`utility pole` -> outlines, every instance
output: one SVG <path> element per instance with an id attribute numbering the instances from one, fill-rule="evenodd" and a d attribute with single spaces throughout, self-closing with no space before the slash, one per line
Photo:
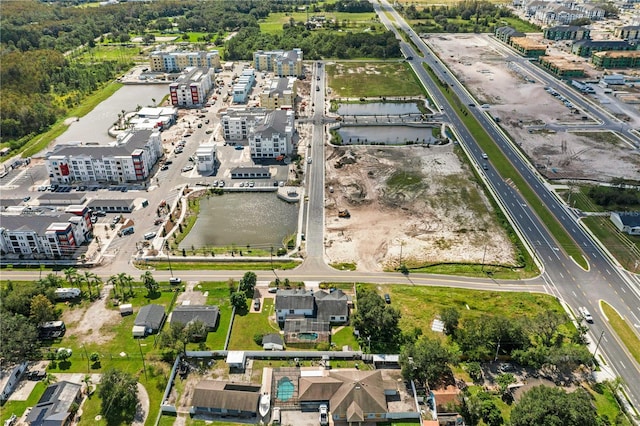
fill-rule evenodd
<path id="1" fill-rule="evenodd" d="M 168 241 L 166 241 L 165 246 L 166 246 L 167 254 L 168 264 L 170 271 L 171 276 L 173 279 L 173 274 L 171 262 L 170 257 L 170 250 Z"/>
<path id="2" fill-rule="evenodd" d="M 148 381 L 147 373 L 146 368 L 144 355 L 142 350 L 141 347 L 140 338 L 136 339 L 138 341 L 140 353 L 142 358 L 143 370 L 144 370 L 145 380 Z"/>
<path id="3" fill-rule="evenodd" d="M 85 346 L 83 343 L 82 347 L 84 351 L 85 355 L 87 359 L 87 374 L 91 373 L 90 372 L 90 360 Z"/>
<path id="4" fill-rule="evenodd" d="M 596 357 L 596 354 L 598 350 L 605 332 L 604 333 L 604 329 L 601 333 L 599 338 L 598 339 L 596 347 L 593 354 L 594 358 Z"/>
<path id="5" fill-rule="evenodd" d="M 500 341 L 498 341 L 498 342 L 495 355 L 494 362 L 497 361 L 498 357 L 498 353 L 500 348 Z"/>

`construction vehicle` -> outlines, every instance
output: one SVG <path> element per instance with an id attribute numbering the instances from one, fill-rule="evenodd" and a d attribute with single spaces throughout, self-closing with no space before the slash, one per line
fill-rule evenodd
<path id="1" fill-rule="evenodd" d="M 348 210 L 347 209 L 343 209 L 338 211 L 338 217 L 345 218 L 350 218 L 350 214 Z"/>

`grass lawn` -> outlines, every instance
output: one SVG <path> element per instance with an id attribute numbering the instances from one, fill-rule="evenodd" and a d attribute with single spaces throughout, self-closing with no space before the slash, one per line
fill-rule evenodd
<path id="1" fill-rule="evenodd" d="M 615 309 L 605 302 L 601 302 L 602 308 L 611 325 L 620 339 L 621 339 L 627 349 L 636 361 L 640 363 L 640 341 L 634 331 L 625 319 L 620 316 Z"/>
<path id="2" fill-rule="evenodd" d="M 230 294 L 227 282 L 206 282 L 198 285 L 202 292 L 207 292 L 207 304 L 211 305 L 215 305 L 219 307 L 220 316 L 217 331 L 209 333 L 206 342 L 206 347 L 210 350 L 223 350 L 227 333 L 231 319 L 232 309 L 229 298 Z M 196 349 L 197 344 L 190 344 L 188 349 Z"/>
<path id="3" fill-rule="evenodd" d="M 586 389 L 594 399 L 594 403 L 599 417 L 608 419 L 610 423 L 622 426 L 631 425 L 626 416 L 621 416 L 621 410 L 617 401 L 610 388 L 602 384 L 596 384 L 595 389 L 593 389 L 587 386 Z"/>
<path id="4" fill-rule="evenodd" d="M 408 331 L 416 327 L 421 328 L 424 334 L 441 336 L 442 334 L 431 331 L 431 324 L 434 318 L 439 315 L 440 310 L 445 307 L 454 307 L 459 310 L 461 323 L 465 318 L 480 316 L 484 314 L 493 315 L 503 315 L 513 319 L 524 316 L 531 317 L 544 312 L 554 311 L 561 314 L 565 313 L 561 306 L 551 295 L 512 292 L 500 292 L 482 291 L 441 287 L 424 287 L 393 285 L 365 285 L 365 287 L 375 290 L 380 294 L 389 293 L 394 307 L 400 310 L 402 317 L 400 321 L 400 328 L 404 331 Z"/>
<path id="5" fill-rule="evenodd" d="M 98 44 L 93 48 L 84 48 L 78 58 L 80 61 L 87 62 L 102 62 L 106 61 L 129 62 L 148 62 L 148 57 L 145 55 L 141 55 L 141 47 L 137 46 L 133 47 L 128 47 L 121 45 Z"/>
<path id="6" fill-rule="evenodd" d="M 353 327 L 349 326 L 344 326 L 337 332 L 331 336 L 331 340 L 332 344 L 335 344 L 335 350 L 342 350 L 342 347 L 346 345 L 352 348 L 352 350 L 357 351 L 360 349 L 359 344 L 355 337 L 353 333 Z M 335 330 L 338 327 L 334 327 Z"/>
<path id="7" fill-rule="evenodd" d="M 268 298 L 262 300 L 262 310 L 258 313 L 249 312 L 243 315 L 236 314 L 232 330 L 229 346 L 229 350 L 262 350 L 261 346 L 255 343 L 253 337 L 259 333 L 263 334 L 276 333 L 280 331 L 276 323 L 272 324 L 269 320 L 269 316 L 274 314 L 274 299 Z M 246 302 L 252 304 L 251 299 Z"/>
<path id="8" fill-rule="evenodd" d="M 14 414 L 19 418 L 23 415 L 27 407 L 33 407 L 38 401 L 44 392 L 46 385 L 42 382 L 38 382 L 35 386 L 33 390 L 26 401 L 11 400 L 4 403 L 0 410 L 0 420 L 2 424 Z"/>
<path id="9" fill-rule="evenodd" d="M 391 62 L 381 62 L 371 63 L 359 62 L 337 63 L 325 65 L 329 77 L 329 85 L 336 96 L 356 98 L 365 97 L 397 97 L 426 95 L 424 89 L 407 63 L 395 61 Z M 365 68 L 366 72 L 360 70 Z"/>
<path id="10" fill-rule="evenodd" d="M 214 257 L 211 261 L 203 262 L 171 262 L 171 269 L 175 271 L 184 270 L 272 270 L 271 262 L 267 259 L 262 262 L 216 262 Z M 148 266 L 152 266 L 157 270 L 170 270 L 168 262 L 159 261 L 157 262 L 151 262 L 137 263 L 136 267 L 142 270 L 146 270 Z M 292 260 L 286 262 L 273 260 L 273 266 L 276 270 L 280 270 L 292 269 L 299 266 L 300 262 Z"/>

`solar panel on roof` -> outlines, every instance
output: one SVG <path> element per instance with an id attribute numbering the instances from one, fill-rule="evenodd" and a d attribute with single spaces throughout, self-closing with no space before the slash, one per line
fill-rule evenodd
<path id="1" fill-rule="evenodd" d="M 49 387 L 45 389 L 45 391 L 42 396 L 39 403 L 46 402 L 47 402 L 50 400 L 54 393 L 56 389 L 56 387 Z"/>

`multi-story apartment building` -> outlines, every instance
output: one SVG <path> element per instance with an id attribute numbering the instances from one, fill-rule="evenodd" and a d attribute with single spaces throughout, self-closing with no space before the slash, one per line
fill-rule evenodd
<path id="1" fill-rule="evenodd" d="M 603 51 L 601 52 L 594 52 L 592 55 L 592 62 L 595 67 L 612 69 L 621 68 L 640 68 L 640 51 Z"/>
<path id="2" fill-rule="evenodd" d="M 619 27 L 614 30 L 614 35 L 620 39 L 629 40 L 635 40 L 640 39 L 640 26 L 636 25 L 626 26 Z"/>
<path id="3" fill-rule="evenodd" d="M 553 26 L 555 27 L 550 27 L 543 30 L 543 34 L 545 39 L 552 40 L 577 40 L 590 39 L 590 29 L 585 27 L 577 26 Z"/>
<path id="4" fill-rule="evenodd" d="M 495 37 L 507 44 L 511 44 L 511 38 L 518 37 L 525 37 L 526 34 L 515 30 L 513 27 L 503 26 L 504 27 L 499 27 L 495 29 Z"/>
<path id="5" fill-rule="evenodd" d="M 632 51 L 637 50 L 637 45 L 625 40 L 580 40 L 575 42 L 574 42 L 571 48 L 571 52 L 576 55 L 584 57 L 591 57 L 593 53 L 605 51 Z"/>
<path id="6" fill-rule="evenodd" d="M 180 51 L 171 52 L 155 51 L 150 54 L 150 70 L 154 72 L 169 72 L 171 73 L 180 72 L 189 67 L 210 68 L 217 69 L 221 68 L 220 57 L 218 50 L 211 51 L 198 51 L 194 52 Z"/>
<path id="7" fill-rule="evenodd" d="M 254 126 L 259 119 L 265 116 L 267 112 L 265 108 L 229 108 L 224 116 L 222 116 L 222 120 L 223 136 L 225 141 L 239 141 L 246 140 L 248 136 L 249 128 Z"/>
<path id="8" fill-rule="evenodd" d="M 170 98 L 173 105 L 177 107 L 193 107 L 200 108 L 206 103 L 208 94 L 213 87 L 213 78 L 214 70 L 211 68 L 187 68 L 184 72 L 175 82 L 171 83 L 169 87 L 170 93 Z"/>
<path id="9" fill-rule="evenodd" d="M 119 183 L 144 181 L 149 175 L 152 168 L 162 155 L 161 138 L 160 132 L 156 130 L 142 130 L 134 132 L 129 132 L 121 136 L 114 145 L 94 145 L 72 144 L 59 145 L 52 151 L 46 154 L 45 162 L 51 182 L 57 184 L 64 184 L 76 182 L 102 182 Z"/>
<path id="10" fill-rule="evenodd" d="M 303 69 L 302 65 L 303 57 L 302 49 L 296 48 L 289 51 L 264 51 L 260 50 L 254 53 L 254 68 L 258 71 L 267 71 L 274 72 L 275 75 L 279 77 L 287 77 L 289 76 L 298 77 L 303 75 Z"/>
<path id="11" fill-rule="evenodd" d="M 80 206 L 74 213 L 68 213 L 53 215 L 29 214 L 26 211 L 22 214 L 0 214 L 0 252 L 7 254 L 11 253 L 28 256 L 40 255 L 47 257 L 61 257 L 73 255 L 77 248 L 87 240 L 91 234 L 93 229 L 88 208 Z"/>
<path id="12" fill-rule="evenodd" d="M 290 109 L 294 107 L 296 92 L 296 78 L 292 77 L 286 78 L 282 77 L 272 79 L 268 84 L 267 83 L 259 96 L 260 102 L 260 106 L 269 110 L 280 109 Z"/>
<path id="13" fill-rule="evenodd" d="M 237 82 L 233 87 L 232 93 L 233 95 L 233 103 L 246 103 L 249 97 L 249 95 L 255 83 L 255 70 L 251 69 L 246 69 L 242 71 L 242 72 Z"/>
<path id="14" fill-rule="evenodd" d="M 290 110 L 276 110 L 268 113 L 253 127 L 249 129 L 248 140 L 252 158 L 276 158 L 282 156 L 289 156 L 293 151 L 293 136 L 295 132 L 294 121 L 294 111 Z"/>

